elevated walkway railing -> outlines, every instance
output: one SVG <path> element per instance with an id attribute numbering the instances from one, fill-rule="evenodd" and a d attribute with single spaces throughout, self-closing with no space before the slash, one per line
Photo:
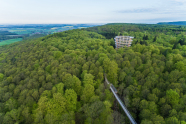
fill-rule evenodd
<path id="1" fill-rule="evenodd" d="M 117 90 L 116 89 L 108 80 L 106 76 L 106 74 L 104 74 L 106 83 L 108 84 L 110 89 L 119 103 L 122 108 L 129 119 L 132 124 L 138 124 L 136 122 L 130 113 L 127 109 L 126 107 L 121 100 L 117 94 Z"/>

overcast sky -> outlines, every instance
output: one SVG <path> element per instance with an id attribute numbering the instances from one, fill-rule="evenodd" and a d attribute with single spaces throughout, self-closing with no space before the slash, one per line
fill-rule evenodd
<path id="1" fill-rule="evenodd" d="M 186 21 L 186 0 L 90 0 L 33 0 L 0 0 L 0 24 L 35 24 L 58 23 L 62 24 L 67 23 L 112 23 L 116 22 L 127 23 L 153 23 L 169 21 Z"/>

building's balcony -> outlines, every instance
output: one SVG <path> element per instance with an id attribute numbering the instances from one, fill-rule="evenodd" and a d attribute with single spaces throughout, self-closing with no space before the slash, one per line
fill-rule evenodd
<path id="1" fill-rule="evenodd" d="M 128 43 L 114 43 L 117 44 L 133 44 L 130 42 Z"/>
<path id="2" fill-rule="evenodd" d="M 121 43 L 119 44 L 128 43 L 133 43 L 131 42 L 127 42 L 129 41 L 125 42 L 114 42 L 117 43 Z"/>

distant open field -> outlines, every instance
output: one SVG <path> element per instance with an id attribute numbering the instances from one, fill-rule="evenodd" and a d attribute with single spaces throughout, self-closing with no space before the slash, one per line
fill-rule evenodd
<path id="1" fill-rule="evenodd" d="M 15 33 L 19 35 L 25 34 L 29 34 L 32 33 L 33 28 L 32 30 L 28 29 L 30 30 L 27 29 L 23 30 L 17 29 L 15 30 L 9 30 L 9 32 Z"/>
<path id="2" fill-rule="evenodd" d="M 94 26 L 96 25 L 86 24 L 27 24 L 25 25 L 0 25 L 0 46 L 13 43 L 19 41 L 23 40 L 24 39 L 29 39 L 36 38 L 44 36 L 55 33 L 60 32 L 62 32 L 68 30 L 78 29 L 90 27 Z"/>
<path id="3" fill-rule="evenodd" d="M 88 28 L 86 27 L 78 27 L 79 29 L 84 28 Z"/>
<path id="4" fill-rule="evenodd" d="M 11 44 L 12 43 L 17 42 L 22 40 L 22 38 L 15 38 L 17 39 L 13 39 L 5 40 L 1 42 L 0 41 L 0 46 L 5 45 Z"/>
<path id="5" fill-rule="evenodd" d="M 75 26 L 64 26 L 64 28 L 73 28 Z"/>

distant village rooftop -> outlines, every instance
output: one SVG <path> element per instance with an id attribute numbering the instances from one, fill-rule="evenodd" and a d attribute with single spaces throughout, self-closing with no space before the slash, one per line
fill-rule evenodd
<path id="1" fill-rule="evenodd" d="M 131 40 L 135 37 L 129 36 L 117 36 L 113 39 L 115 40 L 115 44 L 116 48 L 120 48 L 125 46 L 130 47 L 132 43 L 133 40 Z"/>

